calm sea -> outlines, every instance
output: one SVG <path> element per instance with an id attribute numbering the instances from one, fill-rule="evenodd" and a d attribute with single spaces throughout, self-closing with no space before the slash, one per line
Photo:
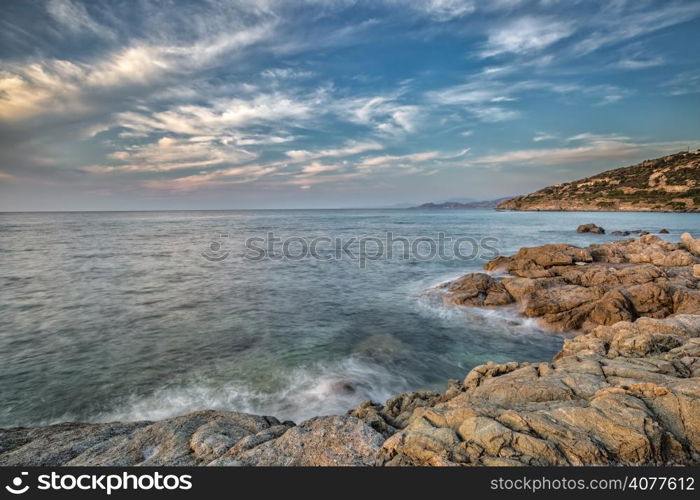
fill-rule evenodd
<path id="1" fill-rule="evenodd" d="M 381 401 L 404 390 L 443 389 L 448 378 L 462 379 L 471 367 L 489 360 L 547 360 L 559 349 L 563 337 L 545 333 L 511 309 L 485 310 L 445 307 L 430 288 L 449 279 L 480 268 L 493 251 L 481 248 L 474 259 L 459 258 L 431 257 L 429 239 L 448 238 L 471 242 L 489 238 L 486 245 L 508 255 L 520 247 L 556 242 L 586 245 L 615 237 L 575 234 L 576 225 L 592 221 L 608 229 L 670 230 L 664 237 L 675 242 L 682 231 L 700 230 L 700 214 L 570 213 L 502 213 L 490 211 L 302 210 L 284 211 L 49 213 L 0 214 L 0 427 L 56 422 L 155 419 L 207 408 L 237 410 L 297 420 L 316 415 L 342 413 L 367 398 Z M 422 238 L 420 255 L 404 256 L 402 243 L 391 257 L 374 258 L 380 247 L 370 237 L 386 241 L 387 234 L 413 243 Z M 280 254 L 285 240 L 289 258 L 257 259 L 273 237 L 280 239 L 275 248 Z M 356 255 L 365 243 L 364 264 L 344 253 L 337 258 L 336 240 Z M 304 246 L 317 238 L 316 257 L 304 256 Z"/>

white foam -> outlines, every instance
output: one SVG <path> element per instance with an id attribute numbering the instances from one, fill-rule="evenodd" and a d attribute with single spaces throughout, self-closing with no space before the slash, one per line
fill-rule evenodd
<path id="1" fill-rule="evenodd" d="M 275 416 L 282 420 L 302 421 L 315 416 L 342 414 L 367 399 L 382 402 L 394 395 L 409 389 L 409 385 L 405 379 L 390 373 L 379 365 L 371 364 L 355 357 L 350 357 L 336 363 L 318 364 L 306 369 L 297 369 L 290 373 L 285 384 L 277 390 L 266 392 L 256 389 L 245 383 L 231 383 L 223 384 L 212 379 L 200 378 L 189 384 L 179 385 L 160 389 L 147 396 L 132 396 L 119 405 L 119 409 L 98 415 L 91 420 L 99 422 L 147 420 L 159 420 L 206 408 Z"/>
<path id="2" fill-rule="evenodd" d="M 425 292 L 417 301 L 417 307 L 420 313 L 440 320 L 452 325 L 456 324 L 471 325 L 482 323 L 488 328 L 519 335 L 541 335 L 543 331 L 535 318 L 524 317 L 519 311 L 517 306 L 500 306 L 496 308 L 460 306 L 443 303 L 442 298 L 444 290 L 434 288 Z"/>

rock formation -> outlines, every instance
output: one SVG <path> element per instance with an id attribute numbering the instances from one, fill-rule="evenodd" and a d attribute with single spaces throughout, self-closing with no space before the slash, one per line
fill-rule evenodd
<path id="1" fill-rule="evenodd" d="M 586 223 L 588 224 L 583 224 L 578 226 L 577 231 L 579 233 L 586 233 L 605 234 L 604 228 L 600 227 L 595 224 L 591 223 Z"/>
<path id="2" fill-rule="evenodd" d="M 384 438 L 381 434 L 359 419 L 347 416 L 333 416 L 313 418 L 297 426 L 290 422 L 280 422 L 273 417 L 264 417 L 234 412 L 206 410 L 157 422 L 111 423 L 103 424 L 69 423 L 39 428 L 17 428 L 0 431 L 0 466 L 12 465 L 33 466 L 125 466 L 204 465 L 277 465 L 300 466 L 373 465 Z"/>
<path id="3" fill-rule="evenodd" d="M 380 465 L 643 465 L 700 464 L 700 315 L 679 315 L 669 319 L 642 318 L 633 323 L 620 322 L 612 326 L 600 326 L 589 333 L 569 340 L 552 362 L 488 364 L 474 368 L 461 383 L 453 383 L 449 391 L 399 416 L 387 415 L 390 409 L 376 405 L 370 423 L 379 429 L 384 422 L 403 421 L 403 427 L 384 442 L 377 460 Z"/>
<path id="4" fill-rule="evenodd" d="M 525 315 L 536 317 L 555 329 L 580 329 L 580 335 L 566 339 L 561 350 L 550 362 L 487 364 L 473 368 L 463 381 L 450 381 L 445 393 L 415 392 L 397 395 L 383 404 L 368 401 L 344 415 L 313 418 L 297 425 L 268 417 L 233 412 L 206 410 L 156 422 L 106 423 L 67 423 L 44 427 L 0 430 L 0 465 L 70 465 L 212 465 L 290 465 L 294 466 L 367 465 L 700 465 L 700 313 L 698 241 L 687 234 L 679 246 L 647 234 L 639 238 L 580 248 L 558 244 L 522 249 L 514 256 L 497 258 L 485 265 L 489 272 L 508 272 L 509 277 L 472 273 L 442 287 L 446 302 L 466 306 L 493 307 L 517 303 Z"/>
<path id="5" fill-rule="evenodd" d="M 441 286 L 444 291 L 444 300 L 449 303 L 470 306 L 495 306 L 517 303 L 524 316 L 538 318 L 543 327 L 560 332 L 579 330 L 588 331 L 600 325 L 612 325 L 620 321 L 631 321 L 644 316 L 663 318 L 673 314 L 700 312 L 700 290 L 693 266 L 700 263 L 700 258 L 690 250 L 699 242 L 688 235 L 680 245 L 667 242 L 653 235 L 645 235 L 639 238 L 612 242 L 582 248 L 561 244 L 552 244 L 522 249 L 512 257 L 499 257 L 487 263 L 485 267 L 488 272 L 508 272 L 508 277 L 494 277 L 484 273 L 473 273 Z"/>

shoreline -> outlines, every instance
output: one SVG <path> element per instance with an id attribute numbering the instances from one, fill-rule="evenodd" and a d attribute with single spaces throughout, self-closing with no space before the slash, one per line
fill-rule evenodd
<path id="1" fill-rule="evenodd" d="M 668 243 L 650 234 L 637 239 L 615 241 L 582 249 L 565 245 L 544 245 L 487 263 L 486 270 L 506 269 L 510 277 L 494 278 L 484 273 L 473 273 L 437 286 L 446 289 L 449 303 L 491 308 L 516 304 L 529 316 L 555 329 L 574 324 L 581 334 L 565 340 L 561 351 L 548 363 L 511 362 L 476 366 L 463 381 L 449 381 L 445 393 L 415 392 L 400 394 L 381 404 L 368 401 L 342 416 L 316 417 L 297 424 L 236 412 L 205 410 L 155 422 L 65 423 L 47 427 L 0 429 L 0 465 L 500 465 L 696 465 L 700 463 L 700 283 L 694 267 L 700 264 L 700 240 L 686 239 L 680 244 Z"/>

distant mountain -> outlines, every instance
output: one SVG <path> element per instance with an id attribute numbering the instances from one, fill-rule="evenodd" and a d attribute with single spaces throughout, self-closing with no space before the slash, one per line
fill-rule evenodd
<path id="1" fill-rule="evenodd" d="M 533 193 L 513 198 L 499 203 L 496 208 L 500 210 L 567 211 L 648 211 L 671 212 L 700 212 L 700 150 L 686 152 L 682 152 L 630 166 L 607 171 L 597 175 L 572 182 L 549 186 Z"/>
<path id="2" fill-rule="evenodd" d="M 500 203 L 506 200 L 510 199 L 510 197 L 502 198 L 494 200 L 462 202 L 451 201 L 439 203 L 425 203 L 417 206 L 409 207 L 413 209 L 493 209 Z"/>

